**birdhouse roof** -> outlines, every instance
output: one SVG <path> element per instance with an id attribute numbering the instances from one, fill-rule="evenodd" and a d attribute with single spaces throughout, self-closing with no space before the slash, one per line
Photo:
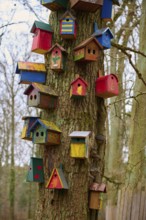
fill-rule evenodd
<path id="1" fill-rule="evenodd" d="M 62 188 L 60 189 L 68 189 L 69 188 L 65 178 L 64 175 L 64 174 L 61 168 L 54 168 L 48 181 L 46 185 L 46 188 L 51 188 L 49 189 L 53 188 L 53 187 L 50 186 L 53 180 L 53 176 L 56 171 L 56 173 Z M 56 185 L 56 187 L 54 186 L 54 188 L 58 188 L 57 187 Z"/>
<path id="2" fill-rule="evenodd" d="M 37 116 L 24 116 L 23 115 L 22 120 L 32 119 L 30 118 L 37 119 L 41 117 Z"/>
<path id="3" fill-rule="evenodd" d="M 16 69 L 16 73 L 19 74 L 20 74 L 20 71 L 23 70 L 27 71 L 31 71 L 34 72 L 32 71 L 39 72 L 46 72 L 45 64 L 41 63 L 37 63 L 27 62 L 18 62 Z"/>
<path id="4" fill-rule="evenodd" d="M 57 94 L 48 86 L 43 85 L 38 83 L 32 83 L 32 84 L 28 86 L 28 87 L 24 92 L 25 95 L 29 95 L 32 91 L 34 89 L 35 89 L 39 92 L 47 95 L 57 96 Z"/>
<path id="5" fill-rule="evenodd" d="M 38 28 L 45 31 L 52 32 L 53 32 L 51 25 L 40 21 L 35 21 L 33 24 L 33 25 L 30 32 L 33 33 L 35 32 L 36 28 Z"/>
<path id="6" fill-rule="evenodd" d="M 62 46 L 57 43 L 55 43 L 49 50 L 48 52 L 50 52 L 56 47 L 57 47 L 63 52 L 67 53 L 67 52 Z"/>
<path id="7" fill-rule="evenodd" d="M 111 32 L 110 28 L 106 27 L 107 28 L 98 29 L 94 32 L 92 36 L 95 37 L 100 36 L 107 32 L 111 33 L 110 34 L 111 39 L 115 38 L 114 37 L 113 33 Z"/>
<path id="8" fill-rule="evenodd" d="M 36 126 L 39 124 L 43 127 L 48 130 L 57 131 L 55 132 L 61 133 L 61 130 L 52 122 L 47 121 L 45 120 L 37 119 L 30 128 L 29 131 L 31 131 L 35 130 Z"/>
<path id="9" fill-rule="evenodd" d="M 65 17 L 69 15 L 73 20 L 76 20 L 76 18 L 72 15 L 70 11 L 66 11 L 60 18 L 59 20 L 63 20 Z"/>
<path id="10" fill-rule="evenodd" d="M 71 137 L 75 137 L 79 138 L 80 137 L 81 138 L 85 138 L 90 135 L 91 131 L 74 131 L 68 136 Z"/>
<path id="11" fill-rule="evenodd" d="M 93 191 L 99 192 L 106 193 L 106 185 L 103 183 L 98 184 L 100 183 L 92 183 L 91 187 L 90 185 L 90 190 Z"/>
<path id="12" fill-rule="evenodd" d="M 84 80 L 82 79 L 84 78 L 79 77 L 78 78 L 71 82 L 71 85 L 75 83 L 80 79 L 86 86 L 88 85 L 86 81 Z"/>
<path id="13" fill-rule="evenodd" d="M 120 6 L 120 0 L 113 0 L 113 4 Z"/>
<path id="14" fill-rule="evenodd" d="M 74 48 L 74 50 L 77 50 L 82 48 L 86 46 L 91 42 L 94 41 L 97 45 L 99 47 L 102 49 L 103 48 L 100 43 L 95 39 L 97 38 L 94 38 L 93 36 L 89 38 L 80 43 L 79 45 Z"/>

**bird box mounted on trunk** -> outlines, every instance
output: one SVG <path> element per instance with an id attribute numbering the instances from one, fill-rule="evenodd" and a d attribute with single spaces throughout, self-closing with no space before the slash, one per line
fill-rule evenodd
<path id="1" fill-rule="evenodd" d="M 103 6 L 103 0 L 70 0 L 71 6 L 71 8 L 75 10 L 79 10 L 89 12 L 94 12 L 98 9 L 101 8 L 102 4 Z"/>
<path id="2" fill-rule="evenodd" d="M 44 174 L 43 163 L 43 159 L 41 158 L 31 157 L 31 159 L 29 169 L 27 175 L 26 181 L 29 182 L 34 182 L 43 183 L 44 181 Z"/>
<path id="3" fill-rule="evenodd" d="M 43 85 L 38 83 L 32 83 L 32 84 L 28 86 L 29 87 L 25 90 L 24 94 L 27 95 L 27 102 L 29 107 L 34 107 L 44 109 L 53 109 L 57 107 L 58 97 L 54 91 L 48 86 Z"/>
<path id="4" fill-rule="evenodd" d="M 88 85 L 85 80 L 84 80 L 80 77 L 76 78 L 71 84 L 70 93 L 70 97 L 73 98 L 82 98 L 86 96 L 87 91 L 87 87 Z"/>
<path id="5" fill-rule="evenodd" d="M 51 70 L 58 72 L 61 72 L 65 70 L 66 61 L 67 57 L 67 53 L 65 49 L 63 47 L 56 43 L 48 52 L 50 55 L 50 66 Z"/>
<path id="6" fill-rule="evenodd" d="M 67 183 L 62 169 L 60 168 L 54 168 L 50 177 L 46 185 L 46 188 L 51 189 L 59 189 L 57 190 L 63 189 L 67 189 L 69 188 Z"/>
<path id="7" fill-rule="evenodd" d="M 44 54 L 50 49 L 52 45 L 52 41 L 53 31 L 50 25 L 39 21 L 35 21 L 31 29 L 31 34 L 32 32 L 34 34 L 33 38 L 32 47 L 31 51 L 39 54 Z"/>
<path id="8" fill-rule="evenodd" d="M 20 82 L 18 83 L 23 84 L 31 84 L 33 82 L 42 83 L 42 84 L 46 82 L 46 73 L 47 75 L 45 65 L 42 63 L 23 62 L 18 62 L 16 70 L 16 74 L 19 74 L 20 76 Z"/>
<path id="9" fill-rule="evenodd" d="M 41 4 L 46 7 L 52 11 L 58 11 L 58 10 L 67 8 L 68 0 L 41 0 Z"/>

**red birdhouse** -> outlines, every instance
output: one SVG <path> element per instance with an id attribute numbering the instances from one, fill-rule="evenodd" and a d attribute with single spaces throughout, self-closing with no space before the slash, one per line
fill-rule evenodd
<path id="1" fill-rule="evenodd" d="M 87 86 L 88 86 L 86 82 L 80 77 L 76 78 L 71 84 L 70 93 L 70 97 L 74 97 L 78 98 L 86 96 Z"/>
<path id="2" fill-rule="evenodd" d="M 32 27 L 31 32 L 32 33 L 34 33 L 33 42 L 31 51 L 39 54 L 44 54 L 51 48 L 52 44 L 52 39 L 53 31 L 50 25 L 39 21 L 35 21 Z"/>
<path id="3" fill-rule="evenodd" d="M 98 96 L 104 98 L 109 98 L 114 96 L 118 96 L 119 92 L 118 84 L 118 80 L 117 76 L 113 74 L 109 74 L 109 75 L 99 77 L 96 81 L 96 96 Z"/>

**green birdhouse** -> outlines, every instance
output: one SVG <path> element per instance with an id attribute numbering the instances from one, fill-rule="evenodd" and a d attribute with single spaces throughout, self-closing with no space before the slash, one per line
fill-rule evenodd
<path id="1" fill-rule="evenodd" d="M 43 183 L 44 181 L 44 175 L 43 164 L 43 160 L 44 159 L 40 158 L 31 157 L 31 159 L 29 169 L 27 175 L 26 181 L 29 182 L 34 182 Z"/>
<path id="2" fill-rule="evenodd" d="M 52 11 L 58 11 L 58 10 L 67 8 L 68 0 L 41 0 L 41 4 L 46 7 Z"/>

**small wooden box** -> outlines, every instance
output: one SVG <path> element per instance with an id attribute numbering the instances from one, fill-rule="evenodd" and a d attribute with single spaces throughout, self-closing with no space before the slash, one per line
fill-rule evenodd
<path id="1" fill-rule="evenodd" d="M 27 175 L 26 181 L 29 182 L 34 182 L 43 183 L 44 181 L 44 174 L 43 163 L 43 159 L 41 158 L 31 157 L 31 159 L 29 169 Z"/>
<path id="2" fill-rule="evenodd" d="M 87 88 L 88 84 L 87 86 L 86 80 L 85 82 L 81 77 L 79 77 L 71 83 L 70 93 L 70 97 L 77 98 L 82 98 L 86 96 Z"/>
<path id="3" fill-rule="evenodd" d="M 23 129 L 21 135 L 21 139 L 28 140 L 32 141 L 32 134 L 29 130 L 32 125 L 39 117 L 36 117 L 26 116 L 21 118 L 24 120 L 24 124 Z"/>
<path id="4" fill-rule="evenodd" d="M 71 6 L 71 8 L 75 10 L 79 10 L 89 12 L 95 12 L 97 9 L 101 8 L 102 4 L 103 6 L 103 0 L 91 0 L 93 1 L 89 0 L 70 0 Z"/>
<path id="5" fill-rule="evenodd" d="M 41 4 L 46 7 L 52 11 L 58 11 L 58 10 L 67 8 L 68 0 L 41 0 Z"/>
<path id="6" fill-rule="evenodd" d="M 118 96 L 119 92 L 118 80 L 117 76 L 113 74 L 109 74 L 109 75 L 99 77 L 96 81 L 96 96 L 104 98 L 109 98 L 114 96 Z"/>

